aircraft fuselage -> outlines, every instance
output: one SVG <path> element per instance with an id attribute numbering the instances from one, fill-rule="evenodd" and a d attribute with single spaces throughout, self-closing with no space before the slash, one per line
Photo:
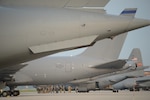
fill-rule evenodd
<path id="1" fill-rule="evenodd" d="M 32 61 L 28 63 L 30 64 L 26 66 L 18 71 L 13 75 L 15 80 L 15 82 L 8 82 L 8 85 L 38 85 L 55 84 L 66 83 L 68 82 L 86 78 L 90 78 L 95 76 L 104 74 L 116 71 L 121 70 L 123 66 L 119 68 L 110 67 L 108 68 L 94 68 L 94 66 L 95 66 L 102 63 L 103 61 L 98 60 L 90 58 L 78 57 L 66 57 L 60 58 L 62 57 L 57 58 L 57 57 L 55 58 L 42 58 L 42 61 L 40 58 L 40 61 L 36 60 L 36 62 Z"/>
<path id="2" fill-rule="evenodd" d="M 148 24 L 148 22 L 147 21 L 143 23 L 138 20 L 133 20 L 133 19 L 129 17 L 117 16 L 108 15 L 99 13 L 87 12 L 75 10 L 66 9 L 60 8 L 62 9 L 48 8 L 10 8 L 0 7 L 0 14 L 1 12 L 0 21 L 0 48 L 1 46 L 0 55 L 0 67 L 6 67 L 10 66 L 31 60 L 42 57 L 47 55 L 66 50 L 72 49 L 89 45 L 93 42 L 106 38 L 120 34 L 137 28 L 142 27 Z M 78 41 L 75 40 L 71 42 L 63 42 L 63 45 L 61 45 L 61 41 L 76 39 L 83 38 L 84 36 L 88 43 L 90 40 L 89 44 L 85 44 L 80 45 L 84 40 L 80 39 L 80 43 L 76 43 L 79 44 L 74 46 L 71 45 L 74 44 Z M 40 50 L 36 53 L 34 53 L 31 48 L 36 48 L 33 46 L 37 46 L 36 50 Z M 91 42 L 90 39 L 94 39 Z M 86 38 L 86 37 L 91 37 L 87 39 Z M 45 51 L 47 50 L 47 47 L 49 51 Z"/>

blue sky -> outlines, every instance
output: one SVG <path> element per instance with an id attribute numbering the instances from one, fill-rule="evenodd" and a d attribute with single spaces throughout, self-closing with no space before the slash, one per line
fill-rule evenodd
<path id="1" fill-rule="evenodd" d="M 143 61 L 144 65 L 150 65 L 150 43 L 149 45 L 150 41 L 150 26 L 147 27 L 139 29 L 129 32 L 129 33 L 126 40 L 121 53 L 120 56 L 120 58 L 128 58 L 129 55 L 133 48 L 140 48 L 140 49 L 142 53 Z M 149 11 L 150 7 L 150 0 L 113 0 L 104 8 L 109 12 L 107 13 L 114 14 L 118 14 L 125 8 L 138 8 L 137 12 L 135 16 L 135 17 L 139 18 L 148 19 L 150 20 L 150 15 Z"/>
<path id="2" fill-rule="evenodd" d="M 135 30 L 130 32 L 129 33 L 126 39 L 125 43 L 123 47 L 119 58 L 123 59 L 127 59 L 129 55 L 133 48 L 140 48 L 140 49 L 142 53 L 143 61 L 144 65 L 150 65 L 150 33 L 150 26 L 144 28 Z M 135 17 L 139 18 L 148 19 L 150 20 L 150 11 L 149 13 L 150 7 L 150 0 L 111 0 L 106 6 L 105 8 L 109 14 L 119 15 L 122 11 L 123 9 L 128 8 L 138 8 L 137 12 L 135 16 Z M 80 53 L 84 51 L 86 49 L 81 49 L 77 50 L 74 50 L 66 52 L 56 54 L 53 56 L 66 56 L 75 55 Z"/>

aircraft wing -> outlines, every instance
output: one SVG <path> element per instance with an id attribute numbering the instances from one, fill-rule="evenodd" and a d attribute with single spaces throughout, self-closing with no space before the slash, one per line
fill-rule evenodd
<path id="1" fill-rule="evenodd" d="M 73 7 L 103 7 L 111 0 L 0 0 L 0 6 L 11 7 L 53 7 L 58 8 Z"/>
<path id="2" fill-rule="evenodd" d="M 31 53 L 35 53 L 34 54 L 45 52 L 58 50 L 67 49 L 71 49 L 72 47 L 72 49 L 84 47 L 92 45 L 94 40 L 97 38 L 97 35 L 92 35 L 94 36 L 84 37 L 78 38 L 70 40 L 60 41 L 52 43 L 45 44 L 32 46 L 28 48 L 33 52 Z"/>
<path id="3" fill-rule="evenodd" d="M 100 69 L 120 69 L 126 64 L 126 60 L 114 60 L 116 61 L 112 61 L 101 64 L 94 66 L 90 66 L 90 68 L 95 68 L 99 70 Z M 89 83 L 96 79 L 100 78 L 105 77 L 108 75 L 108 76 L 116 74 L 117 72 L 115 72 L 113 73 L 105 74 L 98 76 L 90 78 L 87 78 L 76 80 L 69 82 L 70 83 L 74 84 L 85 83 Z M 122 73 L 120 72 L 118 72 L 118 73 Z"/>
<path id="4" fill-rule="evenodd" d="M 117 69 L 121 68 L 126 64 L 126 60 L 114 60 L 116 61 L 112 61 L 101 64 L 95 65 L 97 66 L 92 66 L 91 68 L 104 69 Z"/>
<path id="5" fill-rule="evenodd" d="M 15 66 L 9 67 L 8 67 L 0 69 L 0 81 L 8 81 L 12 80 L 12 76 L 10 75 L 14 74 L 21 69 L 26 66 L 28 65 L 26 64 L 20 64 Z"/>
<path id="6" fill-rule="evenodd" d="M 83 78 L 85 79 L 81 79 L 68 82 L 68 83 L 73 84 L 85 84 L 90 82 L 88 81 L 92 81 L 92 78 Z"/>
<path id="7" fill-rule="evenodd" d="M 139 80 L 136 80 L 136 82 L 140 84 L 141 83 L 150 81 L 150 77 L 148 78 L 143 79 Z"/>

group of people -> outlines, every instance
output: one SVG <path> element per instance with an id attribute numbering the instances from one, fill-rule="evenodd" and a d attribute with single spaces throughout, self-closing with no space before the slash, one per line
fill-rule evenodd
<path id="1" fill-rule="evenodd" d="M 48 86 L 38 86 L 37 88 L 37 92 L 40 93 L 65 93 L 67 90 L 69 94 L 70 92 L 71 94 L 72 88 L 73 87 L 69 86 L 65 87 L 64 85 L 50 85 Z M 78 88 L 76 86 L 75 91 L 78 92 Z"/>

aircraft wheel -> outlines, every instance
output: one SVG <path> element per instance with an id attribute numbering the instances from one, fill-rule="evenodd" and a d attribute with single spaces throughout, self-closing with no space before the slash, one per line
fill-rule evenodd
<path id="1" fill-rule="evenodd" d="M 20 95 L 20 92 L 17 90 L 13 91 L 12 94 L 13 96 L 17 96 Z"/>
<path id="2" fill-rule="evenodd" d="M 10 94 L 6 91 L 3 91 L 1 95 L 3 96 L 1 97 L 6 97 Z"/>

